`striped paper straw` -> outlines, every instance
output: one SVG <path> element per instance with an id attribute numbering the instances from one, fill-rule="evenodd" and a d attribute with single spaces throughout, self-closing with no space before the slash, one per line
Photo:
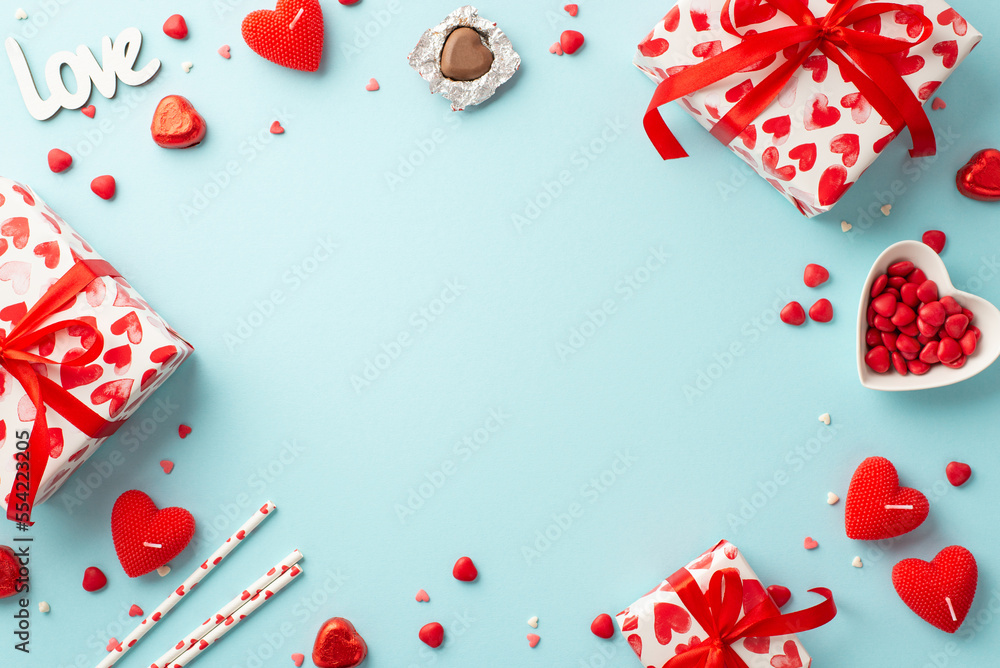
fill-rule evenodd
<path id="1" fill-rule="evenodd" d="M 113 665 L 176 606 L 185 594 L 189 592 L 210 573 L 251 533 L 268 517 L 277 509 L 272 501 L 267 501 L 239 530 L 230 537 L 147 617 L 98 664 L 97 668 L 108 668 Z"/>
<path id="2" fill-rule="evenodd" d="M 283 573 L 270 585 L 264 590 L 253 597 L 233 615 L 228 616 L 223 622 L 213 627 L 211 631 L 202 638 L 193 646 L 175 659 L 171 668 L 184 668 L 200 656 L 236 626 L 289 584 L 294 581 L 296 577 L 304 572 L 300 566 L 296 565 Z"/>
<path id="3" fill-rule="evenodd" d="M 272 584 L 277 578 L 296 564 L 302 559 L 302 554 L 296 549 L 280 562 L 220 609 L 216 614 L 191 631 L 173 647 L 151 665 L 151 668 L 169 668 L 174 660 L 204 637 L 217 625 L 223 622 L 251 599 Z"/>

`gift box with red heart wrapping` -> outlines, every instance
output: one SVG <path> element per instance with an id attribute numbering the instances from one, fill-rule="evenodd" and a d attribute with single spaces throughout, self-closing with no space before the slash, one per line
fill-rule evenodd
<path id="1" fill-rule="evenodd" d="M 0 177 L 0 498 L 5 508 L 27 508 L 29 481 L 38 504 L 51 497 L 115 430 L 180 366 L 193 350 L 105 260 L 28 186 Z M 47 431 L 47 440 L 32 452 L 28 449 L 29 438 Z M 39 406 L 43 406 L 47 430 L 41 424 Z M 16 521 L 25 521 L 20 511 Z"/>
<path id="2" fill-rule="evenodd" d="M 809 218 L 832 208 L 897 134 L 837 63 L 817 49 L 806 57 L 779 94 L 728 146 Z M 680 0 L 640 43 L 633 62 L 657 84 L 742 43 L 740 38 L 797 25 L 788 15 L 765 0 Z M 889 9 L 848 26 L 860 34 L 908 42 L 922 40 L 907 49 L 885 55 L 919 103 L 925 103 L 978 43 L 983 36 L 943 0 L 904 3 L 909 12 Z M 710 132 L 746 95 L 791 58 L 799 43 L 677 100 L 680 106 Z M 807 0 L 808 8 L 818 21 L 834 10 L 834 0 Z M 875 0 L 856 0 L 849 8 L 861 11 Z M 720 195 L 727 196 L 733 187 L 720 181 Z"/>

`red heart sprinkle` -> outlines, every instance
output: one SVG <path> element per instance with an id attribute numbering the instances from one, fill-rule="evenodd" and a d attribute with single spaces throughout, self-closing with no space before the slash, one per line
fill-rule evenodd
<path id="1" fill-rule="evenodd" d="M 113 176 L 107 175 L 95 177 L 91 183 L 91 190 L 100 197 L 105 200 L 110 200 L 116 194 L 116 182 Z"/>
<path id="2" fill-rule="evenodd" d="M 819 544 L 811 537 L 805 537 L 803 545 L 806 550 L 812 550 L 817 548 Z"/>
<path id="3" fill-rule="evenodd" d="M 577 52 L 583 45 L 585 40 L 583 34 L 577 31 L 567 30 L 560 35 L 560 44 L 563 51 L 567 54 L 571 55 Z"/>
<path id="4" fill-rule="evenodd" d="M 174 463 L 169 460 L 161 460 L 159 463 L 161 467 L 165 474 L 170 474 L 174 468 Z"/>
<path id="5" fill-rule="evenodd" d="M 181 40 L 188 36 L 188 28 L 185 19 L 181 14 L 176 14 L 169 17 L 163 25 L 163 32 L 168 36 L 174 39 Z"/>
<path id="6" fill-rule="evenodd" d="M 895 565 L 892 572 L 893 585 L 903 602 L 921 618 L 940 629 L 949 633 L 956 633 L 964 620 L 974 599 L 978 576 L 977 564 L 972 554 L 962 546 L 949 546 L 940 551 L 931 562 L 914 559 L 904 559 Z"/>
<path id="7" fill-rule="evenodd" d="M 180 424 L 178 428 L 178 433 L 180 438 L 183 439 L 187 437 L 192 431 L 192 428 L 184 424 Z"/>
<path id="8" fill-rule="evenodd" d="M 578 14 L 579 9 L 577 4 L 568 4 L 564 6 L 564 10 L 571 16 L 576 17 Z"/>
<path id="9" fill-rule="evenodd" d="M 931 108 L 934 110 L 944 110 L 947 106 L 944 100 L 939 97 L 935 97 L 931 104 Z"/>
<path id="10" fill-rule="evenodd" d="M 82 107 L 81 110 L 82 113 L 92 119 L 95 117 L 96 112 L 96 108 L 92 105 L 87 105 L 89 106 Z"/>
<path id="11" fill-rule="evenodd" d="M 453 570 L 453 576 L 460 581 L 471 582 L 475 580 L 478 576 L 478 572 L 473 562 L 469 557 L 463 556 L 455 563 Z"/>
<path id="12" fill-rule="evenodd" d="M 971 476 L 972 471 L 969 465 L 961 462 L 951 461 L 946 467 L 946 475 L 949 481 L 953 486 L 958 487 L 968 481 Z"/>
<path id="13" fill-rule="evenodd" d="M 107 579 L 104 573 L 98 567 L 88 567 L 85 571 L 82 585 L 85 590 L 89 592 L 95 592 L 100 590 L 105 587 L 107 583 Z"/>
<path id="14" fill-rule="evenodd" d="M 271 125 L 269 130 L 271 134 L 279 135 L 284 133 L 285 131 L 283 127 L 280 122 L 276 120 Z"/>
<path id="15" fill-rule="evenodd" d="M 304 661 L 304 655 L 300 653 L 293 653 L 291 656 L 294 665 L 299 668 L 303 665 Z"/>
<path id="16" fill-rule="evenodd" d="M 138 605 L 134 604 L 130 607 L 129 614 L 130 617 L 136 617 L 143 616 L 144 612 Z"/>
<path id="17" fill-rule="evenodd" d="M 283 67 L 310 72 L 318 70 L 323 50 L 324 26 L 322 11 L 319 0 L 278 0 L 275 10 L 257 10 L 246 16 L 242 23 L 242 35 L 248 46 L 260 56 Z"/>
<path id="18" fill-rule="evenodd" d="M 540 636 L 534 633 L 530 633 L 526 635 L 530 649 L 536 647 L 540 641 Z"/>
<path id="19" fill-rule="evenodd" d="M 415 596 L 415 600 L 418 602 L 429 602 L 430 600 L 429 596 L 424 589 L 420 589 Z"/>
<path id="20" fill-rule="evenodd" d="M 600 638 L 609 639 L 613 637 L 614 633 L 614 627 L 612 619 L 607 613 L 602 613 L 593 620 L 590 627 L 592 633 Z"/>
<path id="21" fill-rule="evenodd" d="M 441 624 L 436 622 L 432 622 L 425 625 L 419 630 L 418 635 L 419 639 L 431 648 L 437 648 L 444 642 L 444 630 Z"/>
<path id="22" fill-rule="evenodd" d="M 48 154 L 48 162 L 50 170 L 55 173 L 61 173 L 68 169 L 72 165 L 73 159 L 67 152 L 54 148 Z"/>

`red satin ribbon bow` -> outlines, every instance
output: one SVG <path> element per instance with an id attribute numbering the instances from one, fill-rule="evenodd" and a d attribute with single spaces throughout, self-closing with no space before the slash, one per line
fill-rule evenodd
<path id="1" fill-rule="evenodd" d="M 51 408 L 89 437 L 100 438 L 113 434 L 123 422 L 107 421 L 57 383 L 38 373 L 34 364 L 81 367 L 99 358 L 103 348 L 103 336 L 92 324 L 80 319 L 68 319 L 40 327 L 42 323 L 67 306 L 94 280 L 103 276 L 118 277 L 118 273 L 108 262 L 97 260 L 79 261 L 48 289 L 40 299 L 20 320 L 6 336 L 0 335 L 0 363 L 22 386 L 37 411 L 26 449 L 17 452 L 17 471 L 7 503 L 7 516 L 10 520 L 31 524 L 30 518 L 36 495 L 48 463 L 50 446 L 47 408 Z M 76 356 L 59 361 L 28 352 L 43 339 L 72 327 L 82 327 L 90 331 L 91 342 Z"/>
<path id="2" fill-rule="evenodd" d="M 682 569 L 667 579 L 688 611 L 708 635 L 707 640 L 670 659 L 662 668 L 747 668 L 747 665 L 731 646 L 738 639 L 750 637 L 768 637 L 797 633 L 815 628 L 832 620 L 837 612 L 830 589 L 816 588 L 809 590 L 824 597 L 824 601 L 810 608 L 782 615 L 775 612 L 770 606 L 759 604 L 739 620 L 743 604 L 743 581 L 737 569 L 725 568 L 713 573 L 707 592 L 703 592 L 687 569 Z"/>
<path id="3" fill-rule="evenodd" d="M 919 100 L 888 58 L 888 54 L 901 53 L 929 38 L 934 24 L 915 8 L 895 3 L 875 2 L 854 9 L 857 0 L 838 0 L 823 18 L 817 19 L 802 0 L 762 0 L 788 16 L 797 24 L 751 35 L 739 34 L 729 19 L 730 0 L 726 0 L 722 13 L 723 29 L 744 40 L 737 45 L 665 79 L 658 85 L 643 120 L 644 128 L 663 159 L 686 158 L 687 154 L 667 127 L 658 110 L 662 106 L 775 56 L 786 48 L 796 46 L 797 52 L 748 92 L 712 129 L 711 134 L 728 145 L 776 99 L 793 75 L 817 49 L 840 67 L 845 80 L 850 81 L 897 134 L 905 127 L 909 128 L 913 145 L 909 155 L 916 157 L 934 155 L 935 138 L 928 118 Z M 892 11 L 906 13 L 919 19 L 922 31 L 914 42 L 889 38 L 853 29 L 848 26 Z"/>

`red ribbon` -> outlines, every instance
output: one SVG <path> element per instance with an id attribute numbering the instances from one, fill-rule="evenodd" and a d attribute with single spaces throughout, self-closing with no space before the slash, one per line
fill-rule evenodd
<path id="1" fill-rule="evenodd" d="M 822 19 L 817 19 L 802 0 L 763 0 L 790 17 L 797 24 L 747 36 L 738 32 L 729 19 L 730 0 L 726 0 L 722 13 L 723 29 L 742 39 L 741 43 L 663 80 L 658 86 L 644 117 L 644 129 L 663 159 L 682 158 L 688 155 L 666 125 L 658 111 L 660 107 L 773 57 L 787 48 L 795 45 L 797 52 L 752 89 L 712 128 L 711 135 L 728 145 L 775 100 L 793 75 L 816 49 L 838 65 L 846 81 L 850 81 L 897 134 L 905 127 L 909 128 L 913 145 L 909 155 L 916 157 L 934 155 L 936 138 L 920 101 L 886 55 L 903 52 L 927 39 L 933 31 L 933 23 L 913 7 L 890 2 L 875 2 L 853 9 L 858 0 L 838 0 Z M 921 33 L 914 42 L 889 38 L 849 28 L 856 23 L 892 11 L 903 12 L 918 18 L 921 24 Z"/>
<path id="2" fill-rule="evenodd" d="M 747 668 L 747 665 L 731 646 L 742 637 L 768 637 L 798 633 L 818 627 L 832 620 L 836 614 L 836 607 L 830 589 L 816 588 L 809 590 L 824 597 L 824 601 L 810 608 L 782 615 L 763 601 L 740 618 L 743 602 L 743 583 L 739 571 L 733 568 L 724 568 L 713 573 L 707 591 L 703 592 L 689 571 L 683 568 L 668 579 L 684 606 L 708 635 L 707 640 L 670 659 L 662 668 Z"/>
<path id="3" fill-rule="evenodd" d="M 36 495 L 48 463 L 50 446 L 47 408 L 51 408 L 89 437 L 102 438 L 113 434 L 123 423 L 107 421 L 55 382 L 37 372 L 35 364 L 82 367 L 99 358 L 103 348 L 103 336 L 92 324 L 80 319 L 68 319 L 41 327 L 42 323 L 67 306 L 93 281 L 103 276 L 118 277 L 118 272 L 104 260 L 88 260 L 77 262 L 43 294 L 39 300 L 21 319 L 6 336 L 0 335 L 0 363 L 23 387 L 36 410 L 36 416 L 26 450 L 17 452 L 17 468 L 7 505 L 7 516 L 10 520 L 31 524 L 30 518 Z M 43 339 L 72 327 L 82 327 L 91 331 L 93 340 L 79 355 L 60 361 L 27 352 Z"/>

